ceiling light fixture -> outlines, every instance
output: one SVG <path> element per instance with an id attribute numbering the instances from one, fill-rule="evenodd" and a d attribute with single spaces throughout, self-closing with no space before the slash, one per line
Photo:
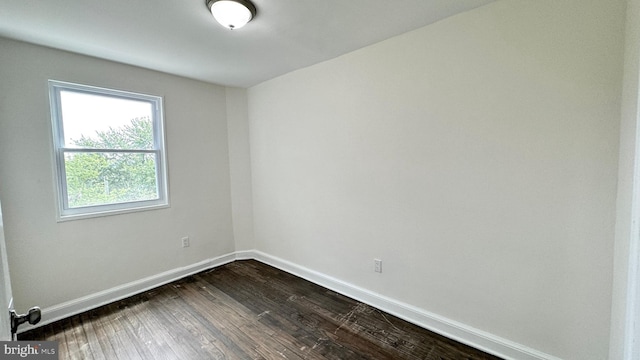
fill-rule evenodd
<path id="1" fill-rule="evenodd" d="M 247 24 L 256 14 L 256 7 L 248 0 L 207 0 L 207 6 L 218 23 L 231 30 L 240 28 Z"/>

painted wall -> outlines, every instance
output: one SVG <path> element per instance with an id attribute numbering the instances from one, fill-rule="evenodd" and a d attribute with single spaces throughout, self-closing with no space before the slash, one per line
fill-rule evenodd
<path id="1" fill-rule="evenodd" d="M 250 250 L 255 248 L 253 228 L 253 214 L 251 168 L 248 115 L 247 106 L 247 90 L 240 88 L 226 88 L 226 98 L 227 120 L 230 166 L 232 210 L 235 248 L 239 251 Z"/>
<path id="2" fill-rule="evenodd" d="M 640 209 L 637 196 L 640 189 L 634 186 L 634 180 L 638 183 L 637 163 L 636 152 L 638 148 L 638 98 L 640 87 L 640 0 L 629 0 L 627 5 L 625 40 L 624 75 L 620 132 L 620 153 L 619 157 L 617 211 L 615 244 L 611 339 L 609 359 L 619 359 L 630 360 L 640 358 L 640 323 L 631 319 L 637 319 L 640 309 L 640 289 L 638 285 L 640 260 L 631 258 L 638 255 L 640 243 L 638 224 L 640 217 Z M 632 338 L 634 333 L 637 339 L 634 346 Z"/>
<path id="3" fill-rule="evenodd" d="M 10 275 L 9 274 L 8 262 L 4 236 L 4 228 L 2 214 L 2 207 L 0 203 L 0 311 L 0 341 L 8 341 L 12 340 L 11 335 L 11 324 L 9 312 L 11 308 L 12 296 Z"/>
<path id="4" fill-rule="evenodd" d="M 214 85 L 0 38 L 0 162 L 0 191 L 16 307 L 20 312 L 34 305 L 47 307 L 143 278 L 234 251 L 230 196 L 229 164 L 225 110 L 225 88 Z M 164 100 L 171 208 L 75 221 L 56 223 L 50 116 L 47 79 L 67 81 L 163 96 Z M 183 249 L 179 239 L 186 235 L 190 236 L 191 247 Z"/>
<path id="5" fill-rule="evenodd" d="M 611 303 L 619 120 L 620 116 L 625 1 L 522 1 L 497 2 L 317 65 L 270 80 L 248 90 L 253 188 L 255 242 L 258 250 L 358 286 L 564 359 L 604 359 L 608 356 Z M 373 273 L 373 258 L 383 259 L 383 274 Z"/>

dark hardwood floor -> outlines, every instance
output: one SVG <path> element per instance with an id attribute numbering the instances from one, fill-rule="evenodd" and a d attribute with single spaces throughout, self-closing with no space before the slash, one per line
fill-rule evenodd
<path id="1" fill-rule="evenodd" d="M 178 281 L 109 305 L 23 333 L 19 336 L 19 340 L 50 340 L 59 342 L 60 359 L 411 359 L 493 359 L 497 358 L 438 335 L 369 306 L 259 262 L 250 260 L 234 262 Z"/>

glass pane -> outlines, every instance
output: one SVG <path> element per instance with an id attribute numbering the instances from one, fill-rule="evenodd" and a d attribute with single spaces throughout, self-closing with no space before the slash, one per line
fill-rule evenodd
<path id="1" fill-rule="evenodd" d="M 65 167 L 67 187 L 67 195 L 69 208 L 74 208 L 87 206 L 112 204 L 137 201 L 154 200 L 159 198 L 156 174 L 156 154 L 123 153 L 67 152 L 65 156 Z"/>
<path id="2" fill-rule="evenodd" d="M 103 95 L 90 94 L 66 90 L 60 90 L 60 97 L 65 147 L 72 148 L 130 149 L 153 149 L 153 140 L 152 103 L 148 101 L 126 99 Z"/>

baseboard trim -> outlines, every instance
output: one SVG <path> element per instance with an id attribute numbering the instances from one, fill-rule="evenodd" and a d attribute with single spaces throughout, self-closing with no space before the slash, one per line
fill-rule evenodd
<path id="1" fill-rule="evenodd" d="M 439 334 L 486 352 L 506 359 L 523 360 L 562 360 L 556 357 L 458 322 L 388 297 L 381 295 L 291 262 L 259 251 L 247 251 L 242 253 L 242 259 L 254 259 L 305 279 L 351 298 L 389 313 L 402 319 Z"/>
<path id="2" fill-rule="evenodd" d="M 187 266 L 174 269 L 115 287 L 73 300 L 42 309 L 42 321 L 35 326 L 27 324 L 19 329 L 18 333 L 22 333 L 77 314 L 94 309 L 99 307 L 152 289 L 194 274 L 206 270 L 232 262 L 236 260 L 236 253 L 232 253 L 209 259 Z"/>
<path id="3" fill-rule="evenodd" d="M 553 356 L 472 327 L 368 290 L 294 263 L 256 250 L 246 250 L 227 254 L 206 260 L 187 266 L 174 269 L 77 299 L 42 309 L 42 321 L 35 326 L 29 325 L 22 327 L 18 333 L 27 331 L 141 293 L 188 276 L 238 260 L 256 260 L 287 272 L 381 310 L 424 328 L 486 352 L 506 359 L 521 360 L 562 360 Z"/>

